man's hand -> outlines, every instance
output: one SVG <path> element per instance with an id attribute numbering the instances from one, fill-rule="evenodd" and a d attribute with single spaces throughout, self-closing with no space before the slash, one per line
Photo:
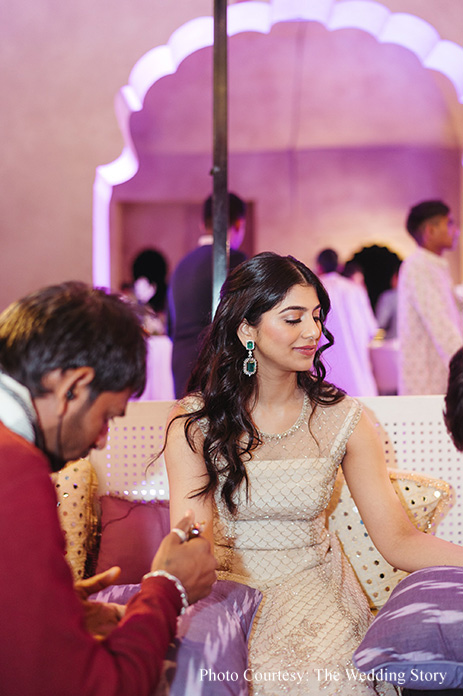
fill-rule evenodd
<path id="1" fill-rule="evenodd" d="M 209 594 L 216 579 L 216 572 L 217 562 L 211 552 L 209 541 L 199 535 L 187 542 L 182 542 L 178 534 L 171 531 L 163 540 L 153 560 L 151 567 L 151 571 L 164 570 L 170 573 L 179 579 L 186 591 L 189 603 L 193 603 Z M 192 512 L 188 510 L 184 517 L 175 527 L 184 531 L 187 537 L 194 521 Z"/>
<path id="2" fill-rule="evenodd" d="M 86 600 L 90 595 L 98 592 L 113 584 L 121 574 L 121 568 L 114 566 L 99 574 L 86 579 L 77 581 L 74 586 L 77 593 L 82 600 Z"/>
<path id="3" fill-rule="evenodd" d="M 113 584 L 120 574 L 121 569 L 115 566 L 102 573 L 87 579 L 75 582 L 75 589 L 82 603 L 85 615 L 85 621 L 87 630 L 97 638 L 102 639 L 106 637 L 115 629 L 125 612 L 125 606 L 112 603 L 105 603 L 88 601 L 89 596 Z"/>

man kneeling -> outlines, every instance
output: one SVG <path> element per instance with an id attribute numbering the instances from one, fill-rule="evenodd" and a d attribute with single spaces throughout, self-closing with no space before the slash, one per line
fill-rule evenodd
<path id="1" fill-rule="evenodd" d="M 165 652 L 175 633 L 177 616 L 186 605 L 208 595 L 216 578 L 216 563 L 207 541 L 200 536 L 182 544 L 182 533 L 170 533 L 163 541 L 136 596 L 130 602 L 122 618 L 114 605 L 99 605 L 83 601 L 87 595 L 113 582 L 118 569 L 111 569 L 94 580 L 85 580 L 76 592 L 65 556 L 65 543 L 58 519 L 56 495 L 49 473 L 61 469 L 66 462 L 86 455 L 91 449 L 105 446 L 109 420 L 124 413 L 129 397 L 141 394 L 146 380 L 144 331 L 130 306 L 117 297 L 76 282 L 43 289 L 15 303 L 0 315 L 0 538 L 2 618 L 0 625 L 0 680 L 2 696 L 125 696 L 149 694 L 159 679 Z M 194 519 L 188 513 L 176 526 L 186 534 Z"/>

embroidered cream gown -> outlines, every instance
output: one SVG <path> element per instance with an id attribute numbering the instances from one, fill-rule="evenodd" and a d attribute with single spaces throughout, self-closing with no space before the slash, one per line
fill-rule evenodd
<path id="1" fill-rule="evenodd" d="M 232 517 L 217 494 L 214 531 L 221 578 L 238 581 L 261 589 L 264 597 L 255 620 L 249 646 L 249 671 L 246 677 L 252 678 L 251 691 L 255 696 L 289 693 L 305 695 L 318 694 L 341 695 L 396 694 L 394 687 L 383 683 L 376 690 L 371 680 L 360 682 L 350 659 L 372 618 L 365 596 L 337 539 L 327 532 L 325 511 L 330 499 L 337 471 L 345 453 L 347 441 L 360 417 L 362 406 L 352 398 L 347 397 L 333 406 L 317 407 L 309 428 L 310 405 L 307 397 L 298 420 L 287 432 L 277 435 L 261 434 L 263 441 L 247 465 L 250 484 L 248 504 L 243 490 L 238 498 L 238 515 Z M 197 410 L 197 398 L 188 397 L 183 402 L 188 411 Z"/>

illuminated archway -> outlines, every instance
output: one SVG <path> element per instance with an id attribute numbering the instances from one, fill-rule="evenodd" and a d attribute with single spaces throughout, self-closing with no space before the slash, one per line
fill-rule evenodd
<path id="1" fill-rule="evenodd" d="M 419 17 L 403 13 L 393 13 L 378 2 L 371 0 L 312 0 L 310 4 L 303 0 L 273 0 L 269 3 L 250 0 L 228 7 L 228 36 L 250 31 L 268 34 L 275 23 L 290 21 L 317 21 L 331 31 L 348 28 L 360 29 L 374 36 L 378 42 L 396 44 L 406 48 L 416 55 L 424 67 L 438 71 L 447 77 L 454 87 L 459 103 L 463 103 L 463 46 L 441 39 L 435 28 Z M 94 186 L 93 221 L 93 281 L 95 285 L 109 287 L 111 274 L 110 255 L 110 204 L 114 187 L 132 179 L 138 171 L 138 161 L 128 123 L 132 113 L 142 110 L 147 91 L 161 78 L 175 73 L 181 62 L 190 55 L 213 44 L 213 17 L 200 17 L 181 26 L 172 34 L 166 45 L 155 47 L 144 55 L 135 65 L 130 74 L 128 84 L 121 88 L 116 100 L 116 114 L 124 139 L 124 150 L 115 161 L 97 168 Z"/>

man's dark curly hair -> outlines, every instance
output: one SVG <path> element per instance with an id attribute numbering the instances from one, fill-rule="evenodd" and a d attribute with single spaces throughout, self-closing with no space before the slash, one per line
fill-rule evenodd
<path id="1" fill-rule="evenodd" d="M 90 387 L 90 398 L 94 399 L 103 391 L 120 392 L 130 388 L 132 394 L 139 395 L 143 392 L 146 376 L 146 349 L 144 333 L 139 318 L 130 305 L 117 296 L 76 281 L 72 281 L 39 290 L 10 305 L 0 316 L 0 369 L 28 388 L 34 398 L 44 393 L 43 376 L 56 369 L 64 371 L 84 366 L 93 367 L 95 375 Z"/>
<path id="2" fill-rule="evenodd" d="M 450 214 L 450 209 L 442 200 L 428 200 L 420 203 L 411 208 L 407 217 L 406 226 L 408 233 L 418 242 L 420 242 L 423 226 L 425 222 L 435 217 L 444 217 Z"/>

